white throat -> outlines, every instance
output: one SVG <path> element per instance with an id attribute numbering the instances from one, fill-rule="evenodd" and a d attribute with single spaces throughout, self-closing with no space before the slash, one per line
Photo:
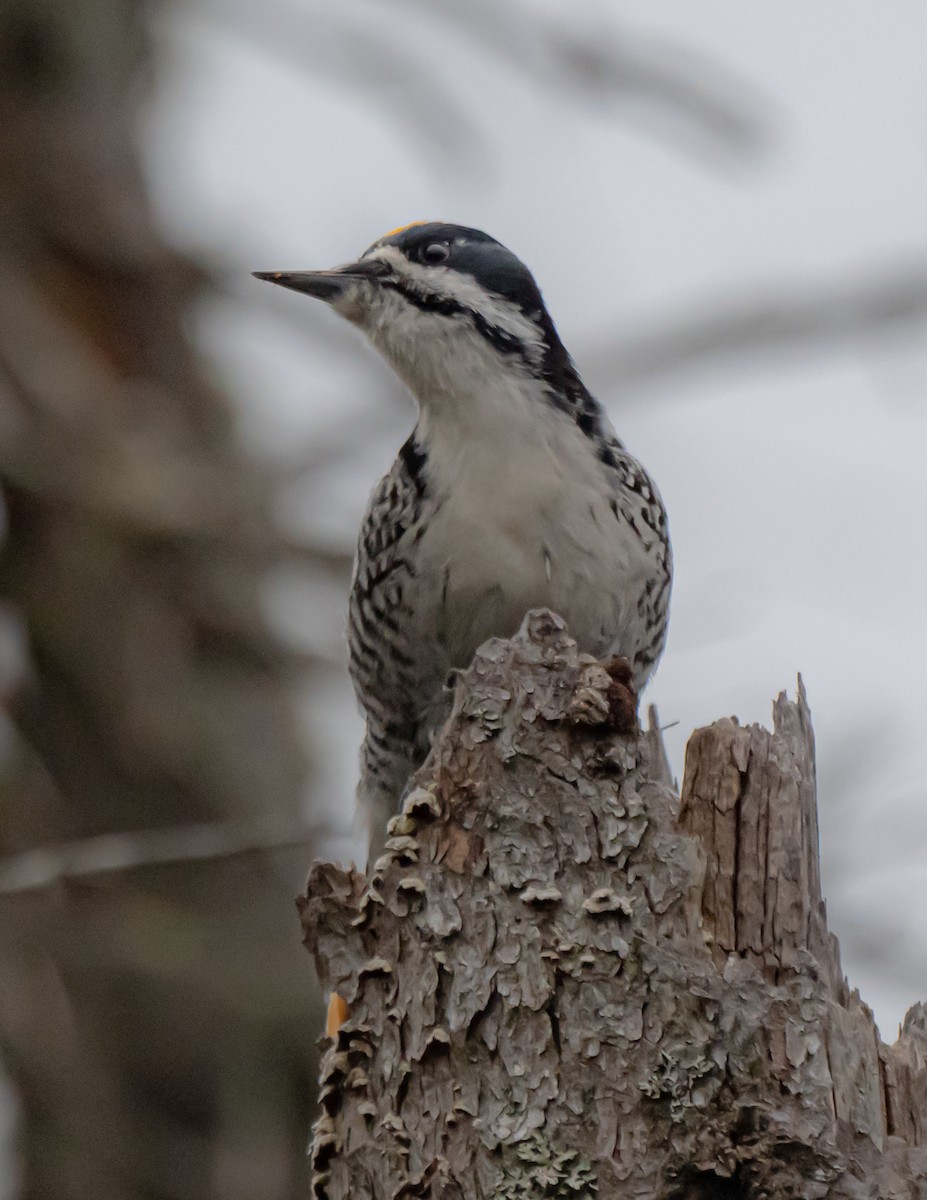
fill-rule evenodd
<path id="1" fill-rule="evenodd" d="M 419 397 L 418 436 L 427 455 L 429 485 L 443 499 L 451 499 L 455 505 L 464 502 L 483 511 L 483 520 L 507 523 L 540 511 L 572 481 L 600 472 L 593 447 L 569 416 L 551 404 L 542 384 L 529 377 L 519 378 L 513 373 L 499 374 L 498 366 L 494 377 L 480 390 Z"/>

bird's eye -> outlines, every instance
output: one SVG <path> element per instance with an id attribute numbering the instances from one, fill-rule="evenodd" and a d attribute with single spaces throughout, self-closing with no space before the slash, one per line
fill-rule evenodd
<path id="1" fill-rule="evenodd" d="M 445 243 L 433 243 L 426 246 L 422 252 L 422 258 L 424 262 L 432 265 L 442 263 L 448 259 L 450 252 L 449 246 Z"/>

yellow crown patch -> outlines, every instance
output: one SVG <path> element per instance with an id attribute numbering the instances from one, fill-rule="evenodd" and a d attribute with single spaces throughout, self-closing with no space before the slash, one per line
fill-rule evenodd
<path id="1" fill-rule="evenodd" d="M 423 225 L 435 223 L 434 222 L 422 220 L 418 220 L 393 229 L 381 236 L 380 241 L 384 241 L 401 233 L 410 228 Z"/>

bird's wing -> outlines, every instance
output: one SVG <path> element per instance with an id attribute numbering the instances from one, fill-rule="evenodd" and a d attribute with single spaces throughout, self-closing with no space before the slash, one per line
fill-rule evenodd
<path id="1" fill-rule="evenodd" d="M 424 488 L 422 473 L 423 458 L 410 437 L 391 468 L 375 488 L 360 529 L 349 610 L 349 644 L 351 672 L 358 698 L 366 713 L 395 720 L 397 702 L 406 693 L 412 661 L 407 640 L 414 630 L 410 617 L 410 585 L 416 571 L 409 552 L 420 519 Z"/>
<path id="2" fill-rule="evenodd" d="M 422 472 L 424 458 L 412 438 L 405 444 L 389 472 L 381 480 L 371 498 L 360 530 L 349 608 L 348 632 L 350 672 L 357 697 L 366 718 L 366 732 L 361 755 L 361 779 L 358 791 L 360 803 L 367 813 L 373 857 L 382 844 L 387 820 L 397 807 L 404 784 L 427 750 L 427 737 L 422 727 L 414 648 L 409 641 L 418 635 L 411 604 L 416 571 L 411 554 L 421 522 L 424 487 Z"/>
<path id="3" fill-rule="evenodd" d="M 641 618 L 650 635 L 635 653 L 632 663 L 637 686 L 642 687 L 658 662 L 665 644 L 672 577 L 672 554 L 665 507 L 656 485 L 643 467 L 627 450 L 604 420 L 598 439 L 600 457 L 612 490 L 611 506 L 617 518 L 628 526 L 637 538 L 648 561 L 647 578 L 638 601 Z"/>

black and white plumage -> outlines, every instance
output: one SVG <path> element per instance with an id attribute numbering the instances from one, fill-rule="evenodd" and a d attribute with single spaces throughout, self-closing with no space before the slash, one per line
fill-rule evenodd
<path id="1" fill-rule="evenodd" d="M 371 498 L 360 534 L 350 603 L 349 640 L 351 675 L 367 721 L 359 796 L 369 813 L 372 847 L 380 844 L 410 774 L 427 753 L 430 735 L 446 711 L 445 681 L 452 668 L 465 668 L 483 640 L 513 634 L 530 608 L 547 607 L 562 615 L 581 648 L 597 656 L 623 655 L 631 661 L 636 688 L 644 687 L 662 652 L 666 635 L 672 566 L 665 511 L 653 481 L 619 441 L 601 407 L 583 385 L 552 323 L 532 274 L 510 251 L 481 231 L 440 223 L 419 223 L 393 232 L 373 244 L 357 262 L 330 271 L 263 274 L 259 277 L 319 297 L 361 328 L 411 390 L 420 410 L 415 428 Z"/>

